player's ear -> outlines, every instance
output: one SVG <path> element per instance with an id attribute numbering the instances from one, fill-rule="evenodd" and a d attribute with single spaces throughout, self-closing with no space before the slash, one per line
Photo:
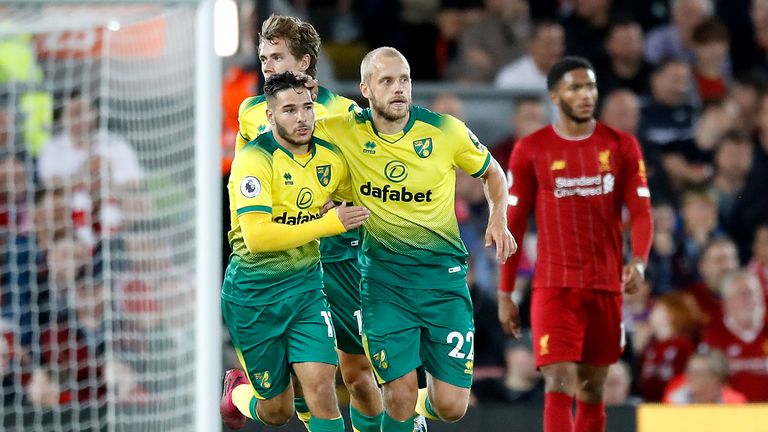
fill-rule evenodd
<path id="1" fill-rule="evenodd" d="M 310 64 L 311 58 L 309 54 L 304 54 L 301 59 L 299 63 L 299 68 L 302 70 L 300 71 L 306 74 Z"/>
<path id="2" fill-rule="evenodd" d="M 266 110 L 266 114 L 268 122 L 270 125 L 274 125 L 275 124 L 274 120 L 274 116 L 272 110 L 268 108 Z"/>
<path id="3" fill-rule="evenodd" d="M 361 93 L 364 98 L 369 99 L 370 94 L 370 90 L 367 83 L 365 82 L 361 82 L 359 86 L 360 88 Z"/>
<path id="4" fill-rule="evenodd" d="M 558 101 L 559 103 L 559 97 L 556 89 L 552 89 L 554 90 L 550 90 L 548 93 L 549 98 L 551 101 L 555 106 L 559 106 Z"/>

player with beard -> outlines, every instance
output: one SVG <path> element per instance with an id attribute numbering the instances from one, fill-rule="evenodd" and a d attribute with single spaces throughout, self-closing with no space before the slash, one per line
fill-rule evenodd
<path id="1" fill-rule="evenodd" d="M 338 149 L 329 144 L 313 139 L 315 114 L 311 93 L 306 87 L 307 80 L 287 72 L 272 75 L 265 84 L 267 116 L 271 129 L 245 145 L 235 156 L 228 186 L 231 205 L 231 229 L 228 236 L 232 250 L 222 289 L 222 312 L 234 346 L 246 374 L 236 368 L 226 372 L 220 409 L 224 423 L 231 429 L 241 429 L 247 417 L 264 424 L 281 425 L 288 422 L 294 411 L 294 391 L 291 385 L 291 370 L 295 373 L 304 390 L 306 402 L 312 415 L 308 427 L 313 432 L 343 432 L 344 427 L 335 394 L 335 374 L 338 361 L 331 311 L 323 290 L 323 273 L 320 261 L 319 238 L 337 235 L 360 226 L 369 215 L 368 209 L 343 205 L 322 215 L 321 210 L 326 200 L 339 194 L 337 199 L 346 200 L 349 195 L 349 174 Z"/>
<path id="2" fill-rule="evenodd" d="M 510 230 L 518 241 L 523 238 L 531 209 L 535 206 L 535 217 L 538 230 L 537 259 L 533 282 L 531 314 L 535 359 L 545 378 L 544 432 L 605 431 L 603 387 L 609 366 L 619 358 L 624 343 L 621 323 L 622 289 L 629 294 L 637 292 L 642 281 L 652 238 L 650 198 L 641 151 L 635 138 L 596 121 L 593 116 L 597 100 L 596 78 L 592 65 L 582 58 L 566 57 L 552 67 L 547 78 L 550 99 L 558 108 L 559 116 L 556 122 L 521 139 L 511 153 L 508 172 L 509 200 L 508 218 Z M 520 256 L 519 252 L 502 266 L 499 295 L 499 318 L 505 331 L 511 334 L 520 328 L 518 309 L 511 297 Z M 628 207 L 631 220 L 631 259 L 623 268 L 622 207 Z M 577 403 L 575 425 L 572 413 L 574 395 Z"/>
<path id="3" fill-rule="evenodd" d="M 410 432 L 413 428 L 414 408 L 425 417 L 452 422 L 463 418 L 469 399 L 473 368 L 473 311 L 466 280 L 467 252 L 459 234 L 454 208 L 456 166 L 485 182 L 490 214 L 486 236 L 487 247 L 495 242 L 497 259 L 503 261 L 516 250 L 516 245 L 506 226 L 506 191 L 503 171 L 487 150 L 464 124 L 452 116 L 439 114 L 411 105 L 411 82 L 409 62 L 396 49 L 385 47 L 372 50 L 362 61 L 360 89 L 371 108 L 317 120 L 315 136 L 338 145 L 349 165 L 354 202 L 372 210 L 362 230 L 360 256 L 363 342 L 377 378 L 383 387 L 385 411 L 381 426 L 383 432 Z M 427 374 L 427 389 L 418 390 L 416 368 L 423 364 Z"/>

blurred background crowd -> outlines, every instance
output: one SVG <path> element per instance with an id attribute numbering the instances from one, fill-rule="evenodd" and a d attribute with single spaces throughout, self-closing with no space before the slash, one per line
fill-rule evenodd
<path id="1" fill-rule="evenodd" d="M 239 2 L 246 27 L 239 56 L 226 60 L 223 97 L 222 176 L 227 177 L 237 125 L 237 107 L 245 97 L 260 93 L 263 82 L 254 48 L 255 33 L 270 12 L 294 14 L 313 23 L 324 39 L 319 78 L 321 85 L 362 102 L 356 90 L 360 59 L 369 49 L 388 44 L 401 50 L 411 63 L 415 102 L 465 120 L 505 168 L 516 140 L 550 123 L 554 111 L 546 95 L 545 75 L 549 67 L 564 55 L 583 55 L 595 65 L 601 100 L 598 117 L 608 125 L 635 135 L 642 145 L 651 186 L 655 232 L 645 287 L 639 294 L 624 298 L 626 345 L 622 361 L 611 368 L 606 391 L 607 404 L 768 401 L 768 197 L 768 0 L 373 0 L 277 1 L 243 0 Z M 149 356 L 153 344 L 182 344 L 187 336 L 174 331 L 177 322 L 192 316 L 163 315 L 164 305 L 189 302 L 191 289 L 169 289 L 167 284 L 190 284 L 178 263 L 191 257 L 174 256 L 162 232 L 163 218 L 174 217 L 158 205 L 148 178 L 160 182 L 151 165 L 136 154 L 136 142 L 121 134 L 123 125 L 99 125 L 99 103 L 86 87 L 39 95 L 9 85 L 15 81 L 31 82 L 53 72 L 31 42 L 23 38 L 0 38 L 0 296 L 0 359 L 4 404 L 57 405 L 102 398 L 107 375 L 115 378 L 122 397 L 145 400 L 151 392 L 137 377 L 142 370 L 162 371 L 162 360 Z M 470 284 L 476 312 L 474 404 L 542 402 L 544 383 L 535 369 L 529 332 L 517 341 L 503 335 L 496 319 L 497 265 L 482 239 L 488 214 L 481 184 L 466 176 L 458 176 L 456 210 L 463 237 L 471 254 Z M 536 265 L 535 225 L 529 224 L 515 296 L 527 313 L 530 279 Z M 104 360 L 107 349 L 130 353 L 109 365 Z M 106 326 L 123 325 L 122 340 L 110 339 Z M 111 292 L 99 288 L 107 276 L 113 284 Z M 105 301 L 114 316 L 104 319 Z M 227 366 L 237 361 L 226 353 Z"/>

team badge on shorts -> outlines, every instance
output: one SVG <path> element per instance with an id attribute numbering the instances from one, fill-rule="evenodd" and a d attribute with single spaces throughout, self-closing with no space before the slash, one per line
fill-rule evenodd
<path id="1" fill-rule="evenodd" d="M 388 363 L 385 350 L 381 350 L 373 355 L 373 360 L 376 364 L 378 368 L 379 369 L 384 370 L 388 369 Z"/>
<path id="2" fill-rule="evenodd" d="M 268 389 L 271 388 L 271 383 L 270 381 L 271 377 L 268 371 L 258 372 L 253 374 L 252 380 L 252 384 L 256 385 L 264 389 Z"/>
<path id="3" fill-rule="evenodd" d="M 467 374 L 472 374 L 473 372 L 474 363 L 472 360 L 468 360 L 465 364 L 465 368 L 464 373 Z"/>
<path id="4" fill-rule="evenodd" d="M 540 350 L 539 354 L 543 356 L 544 355 L 548 355 L 549 353 L 548 340 L 549 342 L 549 334 L 546 334 L 539 338 L 539 346 Z"/>

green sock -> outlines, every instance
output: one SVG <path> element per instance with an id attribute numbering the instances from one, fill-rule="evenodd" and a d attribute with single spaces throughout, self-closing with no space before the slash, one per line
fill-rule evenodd
<path id="1" fill-rule="evenodd" d="M 354 408 L 350 404 L 350 416 L 353 430 L 356 432 L 379 432 L 381 429 L 381 425 L 383 414 L 383 412 L 375 416 L 366 416 Z"/>
<path id="2" fill-rule="evenodd" d="M 387 414 L 389 413 L 383 412 L 383 418 L 381 424 L 381 432 L 413 432 L 414 424 L 414 419 L 412 418 L 402 422 L 394 419 Z"/>
<path id="3" fill-rule="evenodd" d="M 257 408 L 258 399 L 255 397 L 253 397 L 250 402 L 249 409 L 251 415 L 251 419 L 261 424 L 267 424 L 263 421 L 262 421 L 258 415 Z"/>
<path id="4" fill-rule="evenodd" d="M 312 432 L 344 432 L 344 421 L 342 417 L 334 419 L 321 419 L 313 416 L 310 420 L 309 427 Z"/>

